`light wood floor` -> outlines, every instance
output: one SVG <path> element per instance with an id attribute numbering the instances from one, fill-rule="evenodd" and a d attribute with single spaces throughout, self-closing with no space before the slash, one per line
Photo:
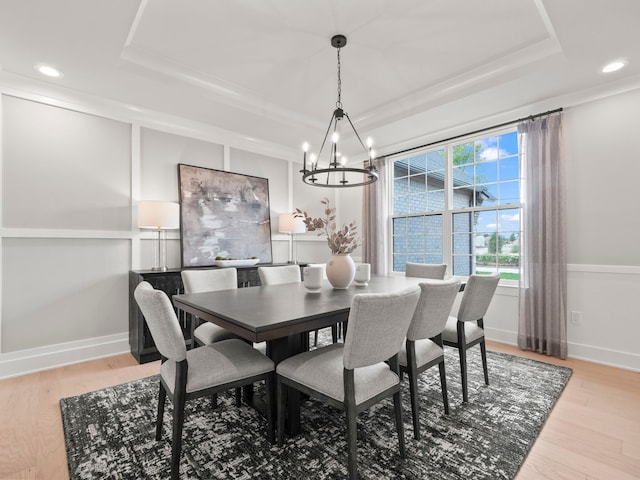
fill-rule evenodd
<path id="1" fill-rule="evenodd" d="M 520 351 L 514 347 L 491 342 L 489 349 L 509 353 L 567 366 L 574 369 L 574 373 L 540 434 L 516 480 L 557 480 L 561 479 L 602 480 L 640 479 L 640 374 L 573 359 L 563 361 Z M 151 375 L 159 370 L 158 362 L 138 366 L 133 357 L 127 354 L 0 381 L 0 480 L 63 479 L 68 478 L 68 474 L 60 411 L 58 403 L 61 398 L 72 396 Z"/>

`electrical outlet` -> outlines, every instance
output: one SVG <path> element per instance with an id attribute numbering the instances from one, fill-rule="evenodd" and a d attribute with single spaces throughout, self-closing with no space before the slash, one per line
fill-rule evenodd
<path id="1" fill-rule="evenodd" d="M 581 312 L 577 311 L 571 311 L 571 323 L 576 325 L 581 324 Z"/>

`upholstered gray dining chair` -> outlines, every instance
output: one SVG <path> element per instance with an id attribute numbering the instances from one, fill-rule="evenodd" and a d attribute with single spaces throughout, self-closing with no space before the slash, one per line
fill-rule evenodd
<path id="1" fill-rule="evenodd" d="M 406 341 L 398 355 L 400 371 L 407 374 L 409 379 L 414 435 L 414 439 L 420 439 L 419 414 L 419 400 L 417 384 L 418 375 L 432 367 L 438 364 L 445 415 L 449 413 L 449 409 L 444 360 L 444 353 L 441 334 L 450 315 L 452 308 L 460 287 L 460 281 L 456 279 L 445 280 L 426 280 L 419 284 L 421 291 L 419 300 L 406 336 Z"/>
<path id="2" fill-rule="evenodd" d="M 397 434 L 401 457 L 405 455 L 399 374 L 397 357 L 413 315 L 421 290 L 416 286 L 399 292 L 384 294 L 358 294 L 353 299 L 348 320 L 348 327 L 344 344 L 336 343 L 290 357 L 277 365 L 277 376 L 278 444 L 283 445 L 284 428 L 285 386 L 321 400 L 329 405 L 346 412 L 348 465 L 349 479 L 357 479 L 357 415 L 385 398 L 393 396 Z"/>
<path id="3" fill-rule="evenodd" d="M 287 266 L 263 267 L 258 267 L 258 274 L 260 279 L 261 285 L 266 286 L 290 283 L 298 283 L 302 281 L 300 266 L 296 265 L 285 265 Z M 314 345 L 317 345 L 318 337 L 318 330 L 314 330 Z"/>
<path id="4" fill-rule="evenodd" d="M 185 294 L 220 290 L 237 289 L 237 270 L 234 268 L 220 268 L 218 269 L 194 270 L 182 270 L 181 275 Z M 218 341 L 233 338 L 241 338 L 231 332 L 217 325 L 210 322 L 205 322 L 196 327 L 198 321 L 195 317 L 192 322 L 192 340 L 201 345 L 206 345 Z"/>
<path id="5" fill-rule="evenodd" d="M 489 384 L 483 316 L 485 316 L 500 279 L 498 272 L 490 275 L 471 275 L 467 282 L 456 317 L 449 317 L 442 335 L 444 345 L 458 348 L 460 361 L 463 402 L 468 402 L 468 378 L 467 373 L 466 350 L 475 345 L 480 344 L 485 384 Z"/>
<path id="6" fill-rule="evenodd" d="M 263 267 L 258 267 L 258 274 L 260 279 L 261 285 L 265 286 L 289 283 L 297 283 L 302 281 L 301 276 L 301 271 L 299 265 L 287 265 L 285 266 Z"/>
<path id="7" fill-rule="evenodd" d="M 161 440 L 164 410 L 167 395 L 173 403 L 173 424 L 171 466 L 171 480 L 178 479 L 181 449 L 185 401 L 262 381 L 266 382 L 266 395 L 268 431 L 269 440 L 273 442 L 275 438 L 272 408 L 273 396 L 274 362 L 238 338 L 225 340 L 187 351 L 177 317 L 169 299 L 163 291 L 156 290 L 147 282 L 141 282 L 134 291 L 134 296 L 144 316 L 155 343 L 162 357 L 160 369 L 160 383 L 156 427 L 156 441 Z"/>
<path id="8" fill-rule="evenodd" d="M 405 276 L 410 277 L 419 277 L 429 279 L 437 279 L 441 280 L 444 279 L 447 267 L 447 264 L 429 264 L 406 262 L 405 269 Z"/>
<path id="9" fill-rule="evenodd" d="M 236 268 L 221 268 L 219 269 L 191 270 L 182 270 L 181 275 L 185 293 L 197 293 L 211 291 L 237 289 L 237 272 Z M 198 345 L 207 345 L 219 341 L 235 338 L 242 339 L 240 337 L 222 327 L 210 322 L 204 322 L 196 327 L 200 320 L 196 317 L 192 317 L 191 326 L 191 330 L 192 348 Z M 236 406 L 240 407 L 241 403 L 241 388 L 236 388 Z M 217 407 L 217 394 L 212 395 L 212 404 L 214 408 Z"/>

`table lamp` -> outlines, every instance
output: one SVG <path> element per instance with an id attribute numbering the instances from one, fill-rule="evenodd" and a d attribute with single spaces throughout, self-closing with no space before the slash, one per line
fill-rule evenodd
<path id="1" fill-rule="evenodd" d="M 293 264 L 297 263 L 295 243 L 295 233 L 303 233 L 307 230 L 302 217 L 297 217 L 292 213 L 279 214 L 279 233 L 285 233 L 291 236 L 290 242 L 289 263 Z"/>
<path id="2" fill-rule="evenodd" d="M 138 228 L 157 230 L 157 241 L 154 253 L 154 265 L 152 270 L 163 271 L 167 271 L 166 260 L 166 245 L 165 230 L 180 228 L 180 219 L 179 204 L 174 202 L 160 201 L 141 201 L 138 206 Z"/>

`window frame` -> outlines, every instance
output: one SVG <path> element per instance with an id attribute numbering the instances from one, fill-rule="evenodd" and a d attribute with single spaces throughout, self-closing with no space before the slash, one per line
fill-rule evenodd
<path id="1" fill-rule="evenodd" d="M 404 275 L 404 272 L 394 271 L 394 258 L 393 223 L 395 218 L 406 218 L 418 216 L 442 215 L 442 262 L 447 264 L 449 273 L 453 272 L 453 243 L 454 239 L 453 224 L 454 215 L 460 213 L 471 213 L 487 211 L 513 210 L 517 208 L 519 212 L 518 233 L 521 240 L 523 233 L 522 216 L 524 180 L 524 154 L 521 150 L 520 137 L 516 125 L 504 128 L 490 130 L 477 134 L 458 137 L 452 140 L 434 143 L 424 147 L 388 157 L 385 167 L 388 180 L 387 195 L 387 224 L 388 240 L 386 260 L 388 272 L 393 275 Z M 518 147 L 517 155 L 518 161 L 519 202 L 515 203 L 503 204 L 498 203 L 485 206 L 476 206 L 461 208 L 453 208 L 454 197 L 453 178 L 453 147 L 457 145 L 479 141 L 493 137 L 498 137 L 510 133 L 515 133 Z M 444 210 L 426 211 L 415 213 L 394 214 L 394 165 L 395 161 L 435 151 L 444 148 L 445 176 L 444 180 L 445 200 Z M 518 286 L 520 279 L 500 279 L 500 285 Z M 522 249 L 519 253 L 520 259 L 518 263 L 519 278 L 522 274 Z M 477 264 L 477 256 L 475 244 L 471 248 L 471 256 L 476 258 L 475 268 Z"/>

